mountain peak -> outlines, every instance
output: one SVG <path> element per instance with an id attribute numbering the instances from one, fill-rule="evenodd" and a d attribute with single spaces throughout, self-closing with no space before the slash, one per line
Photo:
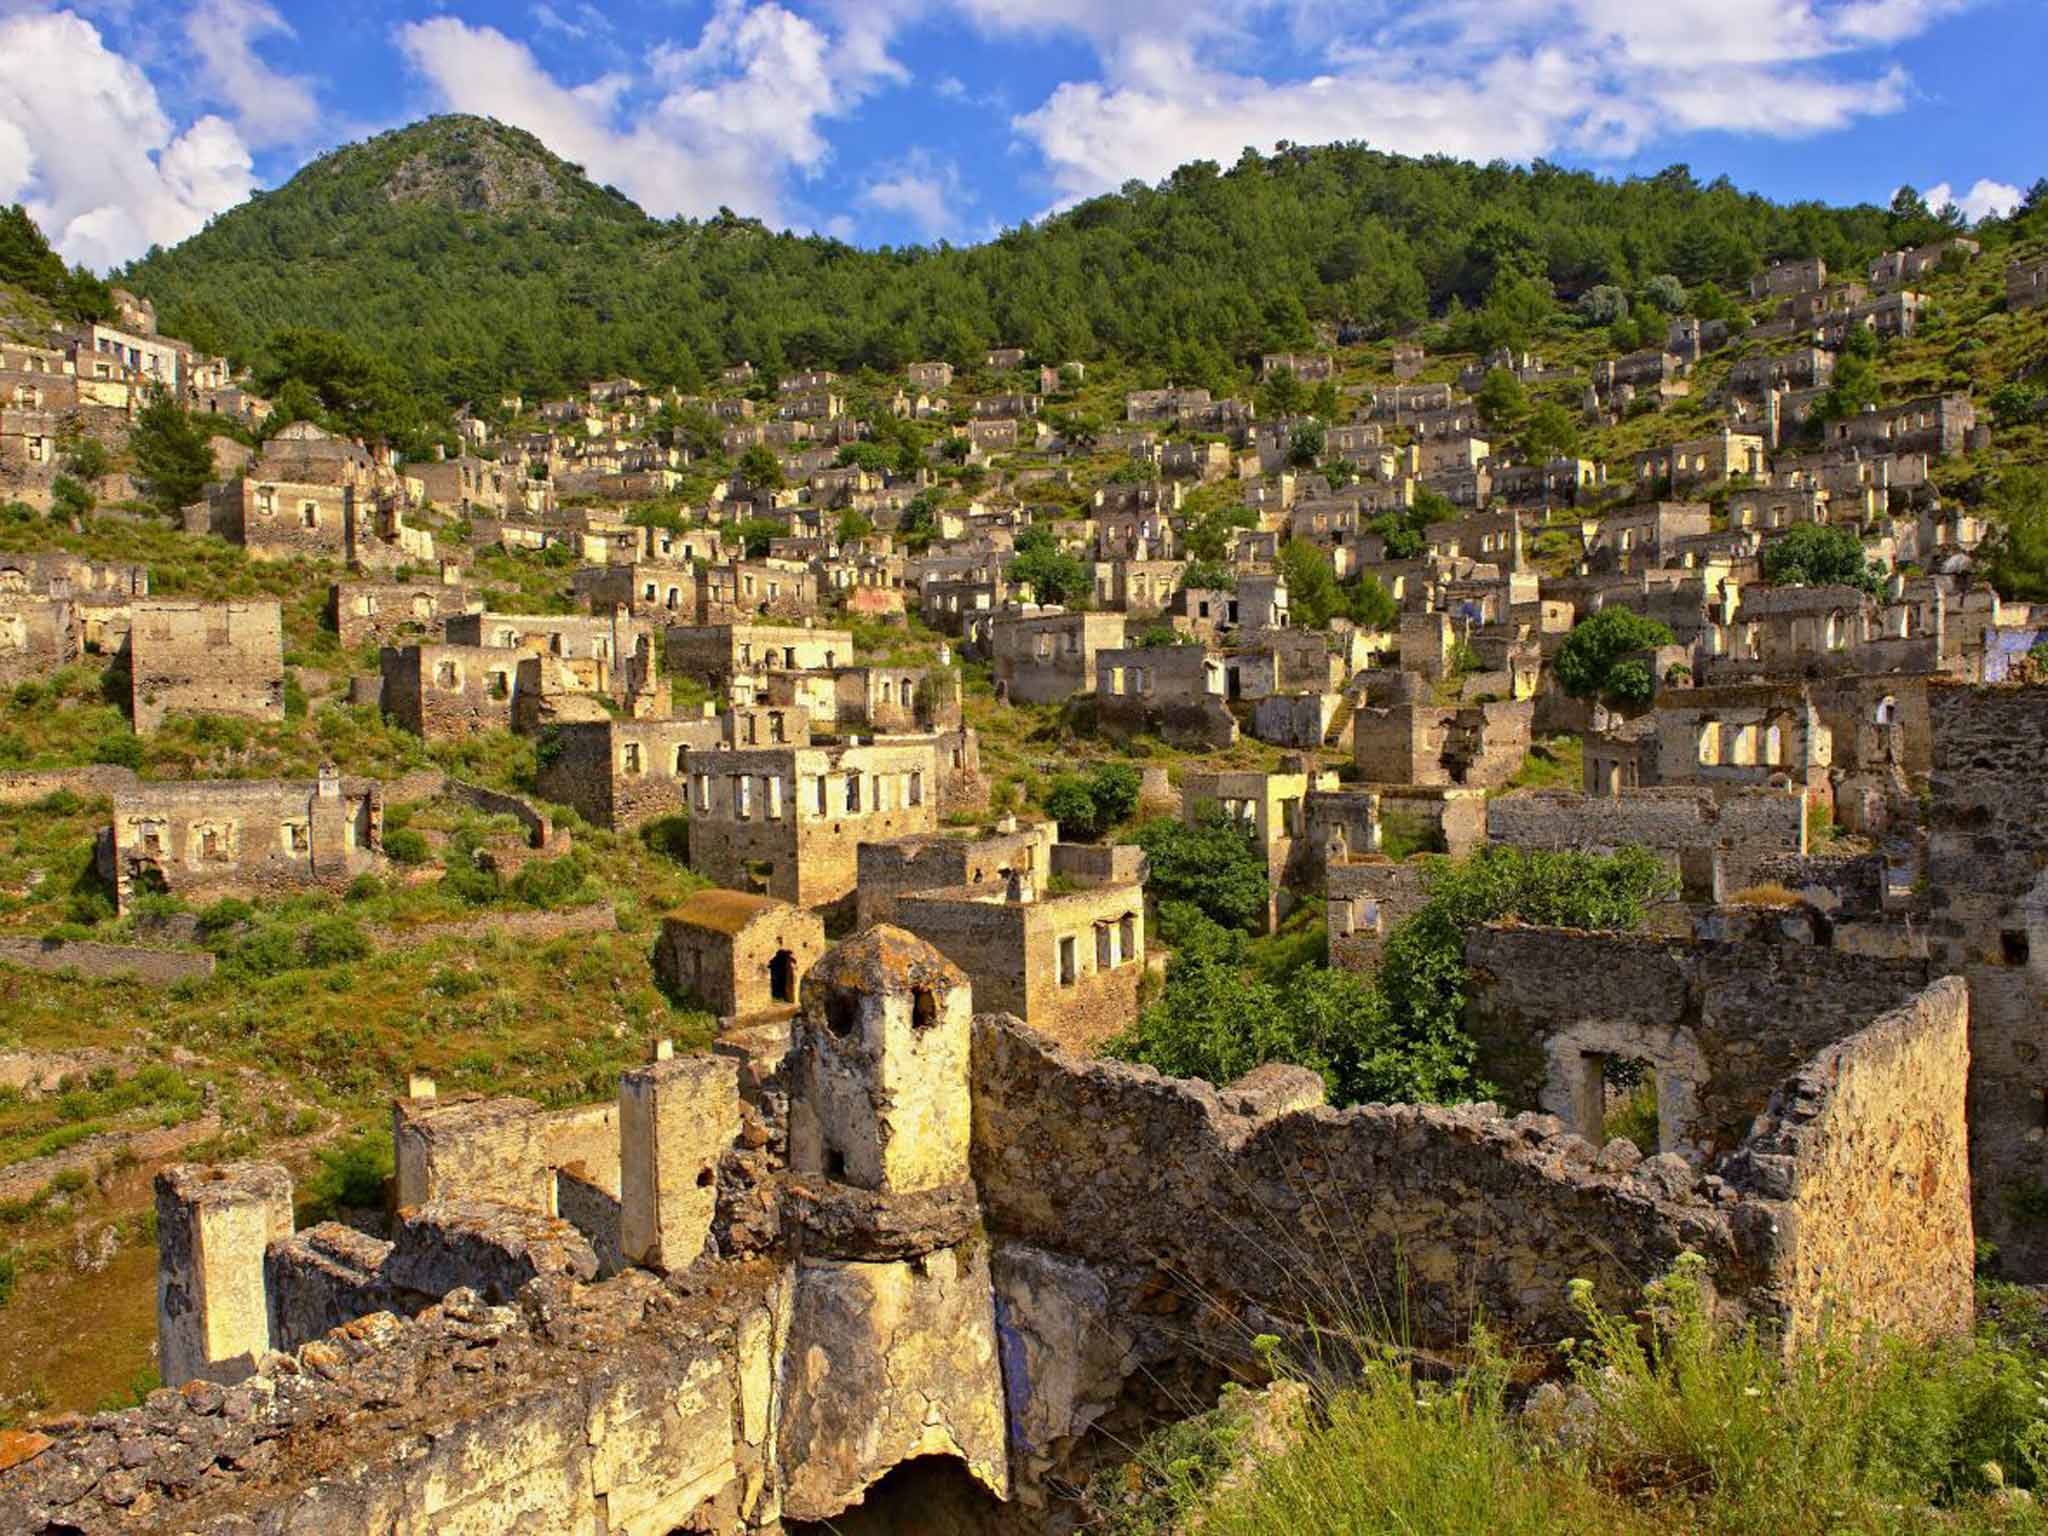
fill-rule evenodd
<path id="1" fill-rule="evenodd" d="M 499 215 L 527 212 L 558 216 L 580 211 L 636 220 L 645 216 L 621 193 L 594 185 L 580 168 L 551 153 L 533 134 L 489 118 L 457 114 L 433 117 L 332 152 L 309 164 L 288 184 L 375 198 L 393 205 L 443 208 L 453 212 Z"/>

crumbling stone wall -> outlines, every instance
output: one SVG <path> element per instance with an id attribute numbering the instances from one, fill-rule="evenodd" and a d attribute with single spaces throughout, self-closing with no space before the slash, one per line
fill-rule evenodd
<path id="1" fill-rule="evenodd" d="M 316 885 L 338 885 L 380 865 L 382 841 L 382 796 L 375 781 L 342 778 L 331 771 L 312 781 L 240 780 L 142 783 L 114 795 L 109 848 L 118 907 L 125 912 L 138 894 L 166 891 L 199 903 L 224 895 L 256 896 Z"/>
<path id="2" fill-rule="evenodd" d="M 2048 760 L 2048 687 L 1973 687 L 1937 683 L 1927 689 L 1932 731 L 1932 791 L 1926 860 L 1930 907 L 1929 930 L 1936 965 L 1965 977 L 1971 992 L 1970 1134 L 1977 1233 L 1995 1246 L 2004 1272 L 2031 1279 L 2048 1278 L 2048 1222 L 2027 1213 L 2040 1208 L 2035 1192 L 2048 1191 L 2048 1138 L 2044 1138 L 2044 1055 L 2048 1055 L 2048 857 L 2048 816 L 2043 809 L 2042 764 Z"/>
<path id="3" fill-rule="evenodd" d="M 1833 1320 L 1915 1333 L 1964 1333 L 1971 1324 L 1975 1256 L 1966 1111 L 1969 1064 L 1969 992 L 1963 980 L 1949 976 L 1817 1055 L 1776 1091 L 1754 1134 L 1726 1168 L 1730 1183 L 1768 1212 L 1767 1278 L 1760 1298 L 1793 1337 L 1823 1332 Z"/>
<path id="4" fill-rule="evenodd" d="M 1732 893 L 1760 882 L 1757 868 L 1762 860 L 1781 854 L 1803 855 L 1807 844 L 1804 795 L 1789 787 L 1718 792 L 1703 788 L 1629 790 L 1610 796 L 1593 796 L 1564 791 L 1523 791 L 1494 798 L 1487 806 L 1487 838 L 1490 843 L 1529 849 L 1608 853 L 1635 845 L 1662 855 L 1683 871 L 1703 857 L 1718 869 L 1720 893 Z"/>
<path id="5" fill-rule="evenodd" d="M 0 591 L 0 685 L 9 685 L 27 679 L 42 678 L 78 658 L 82 650 L 82 638 L 75 605 L 67 599 L 32 596 Z"/>
<path id="6" fill-rule="evenodd" d="M 571 1168 L 616 1194 L 619 1188 L 619 1140 L 617 1104 L 601 1104 L 548 1112 L 530 1100 L 514 1097 L 440 1099 L 430 1096 L 397 1100 L 393 1112 L 393 1135 L 398 1206 L 405 1207 L 440 1201 L 490 1202 L 518 1209 L 554 1214 L 557 1170 Z"/>
<path id="7" fill-rule="evenodd" d="M 986 1014 L 976 1019 L 974 1172 L 993 1231 L 1106 1267 L 1139 1265 L 1184 1307 L 1234 1310 L 1256 1329 L 1362 1305 L 1405 1317 L 1419 1345 L 1460 1340 L 1476 1311 L 1518 1337 L 1554 1339 L 1575 1327 L 1564 1289 L 1572 1278 L 1592 1279 L 1601 1297 L 1623 1305 L 1688 1247 L 1740 1289 L 1743 1265 L 1728 1212 L 1713 1191 L 1679 1160 L 1607 1161 L 1549 1116 L 1504 1117 L 1491 1107 L 1361 1106 L 1342 1111 L 1285 1107 L 1275 1115 L 1262 1100 L 1120 1064 L 1069 1058 L 1013 1020 Z"/>
<path id="8" fill-rule="evenodd" d="M 541 740 L 535 787 L 545 799 L 571 806 L 591 824 L 615 831 L 630 831 L 650 820 L 683 813 L 690 752 L 717 748 L 724 741 L 725 727 L 716 716 L 674 720 L 605 720 L 562 723 L 548 728 Z"/>
<path id="9" fill-rule="evenodd" d="M 1649 1059 L 1658 1071 L 1660 1129 L 1667 1149 L 1707 1154 L 1729 1150 L 1743 1139 L 1775 1086 L 1808 1057 L 1925 987 L 1930 972 L 1924 959 L 1882 959 L 1798 942 L 1768 942 L 1779 915 L 1767 911 L 1751 919 L 1747 938 L 1706 942 L 1516 926 L 1487 926 L 1469 936 L 1465 956 L 1478 981 L 1466 1022 L 1481 1048 L 1481 1073 L 1500 1086 L 1507 1101 L 1565 1115 L 1583 1135 L 1598 1135 L 1600 1064 L 1605 1058 Z"/>
<path id="10" fill-rule="evenodd" d="M 135 601 L 129 640 L 131 668 L 131 715 L 138 734 L 154 731 L 171 711 L 224 714 L 277 722 L 284 718 L 284 682 L 281 607 L 275 599 L 209 603 L 184 600 L 148 599 Z"/>

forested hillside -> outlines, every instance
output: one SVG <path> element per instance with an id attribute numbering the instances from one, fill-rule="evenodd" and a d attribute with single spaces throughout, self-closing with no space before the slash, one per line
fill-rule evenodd
<path id="1" fill-rule="evenodd" d="M 395 361 L 414 388 L 440 401 L 487 397 L 501 386 L 546 391 L 615 372 L 689 389 L 724 362 L 745 356 L 772 370 L 811 365 L 892 370 L 921 355 L 963 360 L 994 343 L 1016 343 L 1047 359 L 1120 357 L 1187 381 L 1224 383 L 1254 351 L 1306 343 L 1314 320 L 1383 333 L 1450 310 L 1524 307 L 1612 282 L 1630 288 L 1658 274 L 1733 287 L 1770 257 L 1820 254 L 1836 267 L 1941 230 L 1914 197 L 1892 209 L 1779 206 L 1679 168 L 1621 183 L 1538 163 L 1529 169 L 1387 155 L 1354 144 L 1245 154 L 1234 167 L 1194 162 L 1157 187 L 1136 184 L 978 247 L 863 251 L 826 238 L 773 234 L 746 217 L 656 221 L 519 131 L 477 118 L 435 119 L 329 155 L 174 250 L 153 252 L 120 279 L 156 301 L 165 331 L 260 364 L 278 331 L 322 327 Z"/>

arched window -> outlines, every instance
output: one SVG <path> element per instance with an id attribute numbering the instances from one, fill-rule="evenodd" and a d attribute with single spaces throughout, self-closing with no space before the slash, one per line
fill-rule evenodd
<path id="1" fill-rule="evenodd" d="M 1895 722 L 1897 713 L 1897 702 L 1894 696 L 1887 695 L 1878 702 L 1874 714 L 1875 723 L 1881 726 L 1887 726 Z"/>

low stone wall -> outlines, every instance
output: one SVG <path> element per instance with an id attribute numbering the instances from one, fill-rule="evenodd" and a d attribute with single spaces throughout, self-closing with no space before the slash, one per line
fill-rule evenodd
<path id="1" fill-rule="evenodd" d="M 692 1528 L 724 1531 L 773 1521 L 771 1392 L 775 1319 L 785 1283 L 773 1265 L 717 1265 L 686 1297 L 639 1272 L 595 1288 L 550 1275 L 528 1289 L 529 1307 L 487 1307 L 473 1291 L 455 1291 L 408 1323 L 386 1313 L 364 1317 L 301 1348 L 289 1366 L 226 1389 L 207 1382 L 153 1394 L 145 1408 L 78 1420 L 14 1449 L 28 1459 L 0 1475 L 0 1530 L 43 1536 L 75 1531 L 320 1532 L 324 1536 L 382 1536 L 394 1530 L 453 1532 L 547 1531 L 609 1536 Z"/>
<path id="2" fill-rule="evenodd" d="M 1740 1290 L 1745 1269 L 1719 1196 L 1678 1158 L 1603 1158 L 1551 1116 L 1505 1117 L 1491 1106 L 1313 1108 L 1270 1113 L 1267 1102 L 1125 1065 L 1070 1057 L 1005 1015 L 975 1019 L 974 1171 L 992 1231 L 1103 1266 L 1148 1266 L 1166 1288 L 1226 1309 L 1241 1302 L 1293 1325 L 1314 1314 L 1357 1322 L 1362 1311 L 1403 1318 L 1417 1344 L 1457 1341 L 1479 1314 L 1518 1337 L 1547 1341 L 1574 1329 L 1566 1283 L 1587 1277 L 1605 1301 L 1626 1306 L 1686 1248 L 1705 1254 L 1716 1275 Z"/>
<path id="3" fill-rule="evenodd" d="M 1832 917 L 1847 918 L 1879 915 L 1883 911 L 1886 892 L 1886 864 L 1882 853 L 1852 855 L 1772 855 L 1757 859 L 1750 873 L 1755 884 L 1776 884 L 1794 892 Z"/>
<path id="4" fill-rule="evenodd" d="M 30 804 L 59 791 L 68 791 L 84 797 L 110 796 L 121 790 L 133 789 L 140 781 L 134 770 L 114 765 L 96 765 L 88 767 L 0 775 L 0 805 Z"/>
<path id="5" fill-rule="evenodd" d="M 618 914 L 611 903 L 603 902 L 562 912 L 520 911 L 488 914 L 461 922 L 403 927 L 371 924 L 370 933 L 380 947 L 421 944 L 446 939 L 485 939 L 500 937 L 535 943 L 573 935 L 616 931 Z"/>
<path id="6" fill-rule="evenodd" d="M 215 972 L 216 958 L 210 953 L 169 951 L 85 941 L 0 937 L 0 963 L 46 973 L 74 971 L 83 976 L 99 979 L 121 978 L 148 985 L 165 986 L 191 978 L 208 978 Z"/>
<path id="7" fill-rule="evenodd" d="M 1837 1309 L 1846 1321 L 1916 1334 L 1965 1332 L 1971 1324 L 1975 1250 L 1966 1123 L 1970 995 L 1963 980 L 1950 976 L 1813 1058 L 1775 1094 L 1752 1139 L 1724 1169 L 1732 1185 L 1767 1206 L 1772 1259 L 1766 1295 L 1793 1336 L 1823 1330 Z"/>
<path id="8" fill-rule="evenodd" d="M 556 854 L 570 851 L 571 841 L 567 833 L 557 831 L 547 813 L 534 803 L 518 796 L 501 792 L 449 777 L 440 791 L 444 796 L 467 804 L 490 815 L 509 815 L 520 821 L 528 832 L 530 847 Z"/>

